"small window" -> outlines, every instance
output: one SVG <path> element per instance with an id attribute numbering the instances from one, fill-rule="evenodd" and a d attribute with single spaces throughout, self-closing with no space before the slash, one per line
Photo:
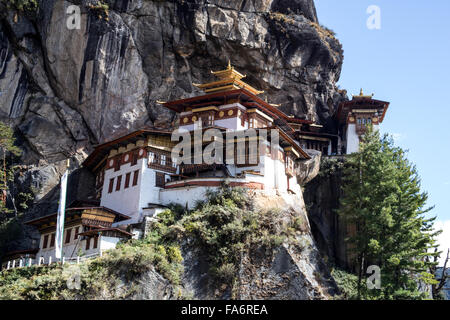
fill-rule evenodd
<path id="1" fill-rule="evenodd" d="M 155 182 L 156 187 L 158 187 L 163 188 L 165 184 L 165 174 L 160 172 L 156 172 L 156 184 Z"/>
<path id="2" fill-rule="evenodd" d="M 94 239 L 93 242 L 93 249 L 96 249 L 98 246 L 98 236 L 96 236 L 92 239 Z"/>
<path id="3" fill-rule="evenodd" d="M 68 243 L 70 243 L 71 239 L 71 237 L 72 229 L 67 229 L 66 232 L 66 237 L 65 241 L 66 245 Z"/>
<path id="4" fill-rule="evenodd" d="M 91 238 L 89 236 L 86 240 L 86 245 L 85 250 L 89 250 L 90 248 L 90 242 Z"/>
<path id="5" fill-rule="evenodd" d="M 173 168 L 177 168 L 177 158 L 173 158 L 172 161 L 172 166 Z"/>
<path id="6" fill-rule="evenodd" d="M 115 160 L 115 162 L 114 171 L 118 171 L 120 170 L 121 162 L 121 157 L 117 157 Z"/>
<path id="7" fill-rule="evenodd" d="M 133 184 L 131 185 L 136 186 L 138 182 L 139 173 L 139 170 L 135 170 L 137 171 L 134 171 L 133 182 Z"/>
<path id="8" fill-rule="evenodd" d="M 118 176 L 117 179 L 116 187 L 116 191 L 119 191 L 121 187 L 121 184 L 122 176 Z"/>
<path id="9" fill-rule="evenodd" d="M 109 185 L 108 193 L 112 193 L 114 184 L 114 178 L 112 178 L 111 180 L 110 178 Z"/>
<path id="10" fill-rule="evenodd" d="M 153 164 L 155 161 L 155 153 L 151 152 L 149 152 L 149 159 L 148 157 L 149 164 Z"/>
<path id="11" fill-rule="evenodd" d="M 48 234 L 44 236 L 43 243 L 43 247 L 41 248 L 46 249 L 48 245 L 48 243 L 49 235 Z"/>
<path id="12" fill-rule="evenodd" d="M 132 157 L 131 166 L 135 165 L 137 164 L 138 156 L 137 152 L 133 152 L 135 153 L 132 153 Z"/>
<path id="13" fill-rule="evenodd" d="M 165 155 L 161 155 L 161 165 L 164 166 L 166 165 L 166 156 Z"/>
<path id="14" fill-rule="evenodd" d="M 74 240 L 77 240 L 79 236 L 79 227 L 76 227 L 75 230 Z"/>
<path id="15" fill-rule="evenodd" d="M 52 233 L 51 235 L 50 248 L 55 246 L 55 233 Z"/>
<path id="16" fill-rule="evenodd" d="M 127 173 L 125 179 L 125 183 L 124 187 L 125 189 L 129 187 L 130 181 L 131 173 Z"/>

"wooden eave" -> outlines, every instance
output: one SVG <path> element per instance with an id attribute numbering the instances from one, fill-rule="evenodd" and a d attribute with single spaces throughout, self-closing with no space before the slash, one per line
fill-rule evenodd
<path id="1" fill-rule="evenodd" d="M 344 102 L 340 104 L 336 113 L 336 117 L 340 123 L 346 123 L 346 118 L 351 109 L 371 109 L 375 108 L 382 112 L 379 123 L 383 122 L 385 115 L 390 104 L 389 102 L 368 98 L 359 98 L 348 101 Z"/>
<path id="2" fill-rule="evenodd" d="M 145 139 L 148 135 L 164 135 L 169 136 L 173 133 L 171 131 L 167 131 L 152 129 L 140 129 L 142 130 L 135 131 L 127 135 L 118 138 L 108 142 L 95 146 L 95 150 L 90 154 L 82 164 L 86 168 L 92 171 L 98 168 L 99 164 L 107 157 L 111 149 L 120 147 L 121 146 L 126 146 L 131 143 L 135 143 L 137 141 L 141 139 Z"/>
<path id="3" fill-rule="evenodd" d="M 84 210 L 99 210 L 107 212 L 115 216 L 114 222 L 116 222 L 130 219 L 131 217 L 117 212 L 108 208 L 104 207 L 83 207 L 79 208 L 70 208 L 66 209 L 66 217 L 70 217 L 74 215 L 80 215 L 80 220 Z M 50 228 L 50 223 L 55 223 L 57 220 L 57 213 L 52 214 L 25 222 L 25 224 L 29 225 L 33 225 L 38 227 L 48 223 Z"/>

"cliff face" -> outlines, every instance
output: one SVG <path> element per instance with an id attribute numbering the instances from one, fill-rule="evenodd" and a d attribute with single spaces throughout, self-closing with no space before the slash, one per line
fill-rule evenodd
<path id="1" fill-rule="evenodd" d="M 37 201 L 52 202 L 51 190 L 59 182 L 54 177 L 61 173 L 63 160 L 71 157 L 76 168 L 92 149 L 92 145 L 106 141 L 117 135 L 145 126 L 167 127 L 176 124 L 174 114 L 157 104 L 157 100 L 167 101 L 201 94 L 192 84 L 211 80 L 210 70 L 224 67 L 229 59 L 236 68 L 246 74 L 249 83 L 263 90 L 269 101 L 283 104 L 282 109 L 290 114 L 311 119 L 332 127 L 329 120 L 335 106 L 343 98 L 334 85 L 339 77 L 343 58 L 341 46 L 331 33 L 318 25 L 313 0 L 266 0 L 262 1 L 238 0 L 175 0 L 171 1 L 125 0 L 108 1 L 108 11 L 88 7 L 93 1 L 41 0 L 38 11 L 26 14 L 17 14 L 0 3 L 0 120 L 9 122 L 15 127 L 24 151 L 22 161 L 26 166 L 25 180 L 33 183 Z M 71 18 L 66 9 L 74 3 L 81 8 L 80 29 L 69 30 L 66 23 Z"/>

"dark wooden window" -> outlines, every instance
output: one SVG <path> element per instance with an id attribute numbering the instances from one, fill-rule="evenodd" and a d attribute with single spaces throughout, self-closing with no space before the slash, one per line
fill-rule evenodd
<path id="1" fill-rule="evenodd" d="M 43 243 L 43 247 L 41 248 L 46 249 L 48 245 L 48 243 L 49 235 L 45 235 L 44 238 Z"/>
<path id="2" fill-rule="evenodd" d="M 98 245 L 98 236 L 96 236 L 92 239 L 94 239 L 93 244 L 93 249 L 96 249 Z"/>
<path id="3" fill-rule="evenodd" d="M 137 164 L 138 157 L 138 153 L 137 152 L 133 152 L 132 154 L 132 158 L 131 165 L 132 166 Z"/>
<path id="4" fill-rule="evenodd" d="M 110 178 L 109 185 L 108 193 L 112 193 L 114 184 L 114 178 L 112 178 L 111 180 Z"/>
<path id="5" fill-rule="evenodd" d="M 133 182 L 133 184 L 131 185 L 136 186 L 138 182 L 139 173 L 139 170 L 135 170 L 137 171 L 134 171 Z"/>
<path id="6" fill-rule="evenodd" d="M 50 248 L 55 246 L 55 233 L 52 233 L 51 236 L 50 244 Z"/>
<path id="7" fill-rule="evenodd" d="M 74 239 L 77 240 L 79 235 L 79 227 L 77 227 L 76 226 L 75 231 Z"/>
<path id="8" fill-rule="evenodd" d="M 72 229 L 67 229 L 66 232 L 66 236 L 65 243 L 70 243 L 71 239 L 71 237 Z"/>
<path id="9" fill-rule="evenodd" d="M 121 162 L 121 157 L 117 157 L 115 160 L 114 169 L 114 171 L 118 171 L 120 170 Z"/>
<path id="10" fill-rule="evenodd" d="M 156 187 L 160 187 L 163 188 L 165 184 L 165 174 L 160 172 L 156 172 Z"/>
<path id="11" fill-rule="evenodd" d="M 90 248 L 90 242 L 91 238 L 89 236 L 86 240 L 86 245 L 85 250 L 89 250 Z"/>
<path id="12" fill-rule="evenodd" d="M 125 179 L 125 183 L 124 188 L 128 188 L 130 183 L 130 181 L 131 173 L 127 173 Z"/>
<path id="13" fill-rule="evenodd" d="M 121 187 L 121 184 L 122 176 L 118 176 L 117 178 L 116 187 L 116 191 L 119 191 Z"/>

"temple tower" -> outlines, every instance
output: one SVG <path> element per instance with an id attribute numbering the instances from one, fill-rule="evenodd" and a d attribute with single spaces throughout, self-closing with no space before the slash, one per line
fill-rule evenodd
<path id="1" fill-rule="evenodd" d="M 368 127 L 372 126 L 374 130 L 378 130 L 380 125 L 383 121 L 390 102 L 387 102 L 373 99 L 373 95 L 364 95 L 362 88 L 359 95 L 353 95 L 352 100 L 340 104 L 336 114 L 339 128 L 339 134 L 341 141 L 342 150 L 338 150 L 344 154 L 350 154 L 359 151 L 359 145 L 361 137 L 366 133 Z"/>

